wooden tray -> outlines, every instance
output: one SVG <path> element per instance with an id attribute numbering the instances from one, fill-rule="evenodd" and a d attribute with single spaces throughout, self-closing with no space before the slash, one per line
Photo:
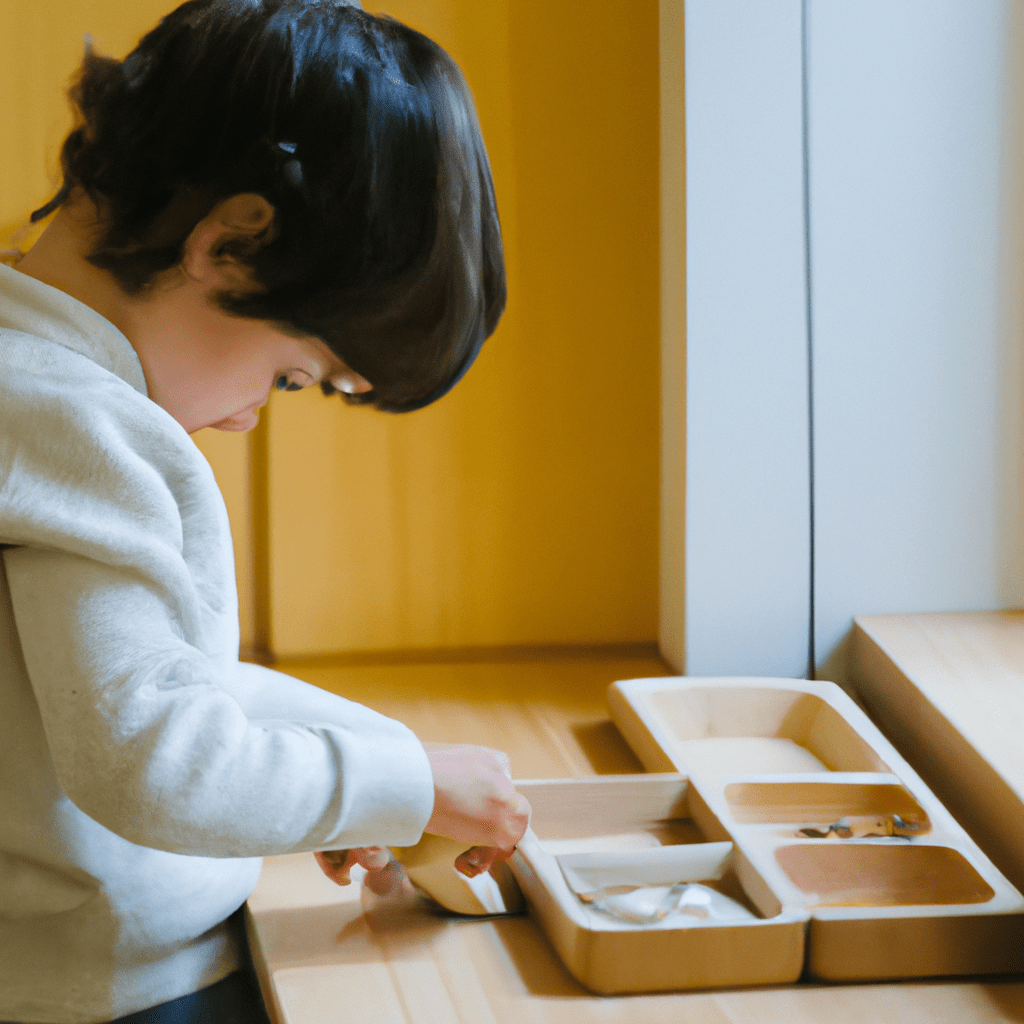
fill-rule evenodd
<path id="1" fill-rule="evenodd" d="M 612 717 L 648 771 L 676 774 L 518 783 L 535 807 L 531 829 L 511 864 L 525 895 L 570 972 L 587 987 L 603 994 L 795 981 L 803 973 L 825 980 L 859 980 L 1024 971 L 1024 900 L 859 708 L 834 684 L 799 680 L 674 678 L 620 681 L 608 691 Z M 702 845 L 722 842 L 718 878 L 679 877 L 678 881 L 703 881 L 749 908 L 751 917 L 736 921 L 672 920 L 673 914 L 655 926 L 625 924 L 582 902 L 566 881 L 565 864 L 611 857 L 617 866 L 652 858 L 700 859 Z M 853 834 L 842 839 L 831 826 L 843 820 Z M 878 835 L 893 828 L 904 835 Z"/>

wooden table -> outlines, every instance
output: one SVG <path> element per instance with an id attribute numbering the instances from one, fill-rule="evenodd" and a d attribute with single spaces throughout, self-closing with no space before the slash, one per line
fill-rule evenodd
<path id="1" fill-rule="evenodd" d="M 970 1022 L 1024 1022 L 1024 979 L 999 979 L 832 986 L 804 984 L 784 987 L 607 998 L 591 995 L 572 980 L 530 917 L 456 922 L 435 916 L 412 894 L 379 899 L 358 884 L 339 889 L 322 876 L 309 855 L 269 858 L 249 906 L 251 940 L 272 1016 L 278 1024 L 586 1024 L 621 1020 L 641 1024 L 823 1024 L 966 1024 Z M 509 751 L 517 778 L 550 778 L 639 771 L 639 765 L 608 720 L 603 698 L 607 685 L 614 680 L 669 674 L 653 654 L 607 656 L 593 652 L 573 657 L 507 656 L 504 660 L 421 665 L 288 665 L 285 670 L 407 722 L 426 741 L 478 742 Z"/>

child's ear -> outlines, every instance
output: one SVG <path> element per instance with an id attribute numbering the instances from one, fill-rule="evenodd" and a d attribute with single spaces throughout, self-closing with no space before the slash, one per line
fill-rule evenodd
<path id="1" fill-rule="evenodd" d="M 194 227 L 185 242 L 181 267 L 189 278 L 218 287 L 242 287 L 248 283 L 248 270 L 237 261 L 238 254 L 255 252 L 263 243 L 273 224 L 275 213 L 273 206 L 262 196 L 252 193 L 242 193 L 221 201 Z"/>

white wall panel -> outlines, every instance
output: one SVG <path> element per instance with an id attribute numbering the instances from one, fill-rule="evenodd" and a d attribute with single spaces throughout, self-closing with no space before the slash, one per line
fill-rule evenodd
<path id="1" fill-rule="evenodd" d="M 687 231 L 685 667 L 689 674 L 751 674 L 802 675 L 806 667 L 808 618 L 808 466 L 801 132 L 801 8 L 798 0 L 688 0 L 685 6 Z"/>
<path id="2" fill-rule="evenodd" d="M 1020 560 L 1019 285 L 1008 289 L 1024 269 L 1012 237 L 1019 229 L 1006 214 L 1006 190 L 1021 187 L 1006 116 L 1010 65 L 1005 0 L 893 0 L 877 3 L 812 0 L 809 7 L 810 178 L 815 382 L 816 644 L 820 664 L 848 631 L 853 614 L 988 609 L 1020 604 L 1024 598 Z"/>
<path id="3" fill-rule="evenodd" d="M 807 0 L 810 293 L 805 288 L 802 190 L 801 0 L 688 0 L 686 10 L 687 271 L 685 605 L 685 669 L 691 674 L 803 674 L 813 582 L 816 664 L 828 675 L 843 677 L 842 641 L 855 614 L 1004 608 L 1024 605 L 1024 358 L 1024 61 L 1024 4 L 1017 0 Z M 814 372 L 814 576 L 808 573 L 810 545 L 805 302 L 810 295 Z"/>

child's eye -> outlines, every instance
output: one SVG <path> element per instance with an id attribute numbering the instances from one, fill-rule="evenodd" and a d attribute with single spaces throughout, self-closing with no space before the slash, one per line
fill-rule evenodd
<path id="1" fill-rule="evenodd" d="M 278 390 L 285 391 L 297 391 L 303 389 L 303 385 L 289 380 L 288 375 L 280 375 L 275 382 L 275 386 Z"/>

